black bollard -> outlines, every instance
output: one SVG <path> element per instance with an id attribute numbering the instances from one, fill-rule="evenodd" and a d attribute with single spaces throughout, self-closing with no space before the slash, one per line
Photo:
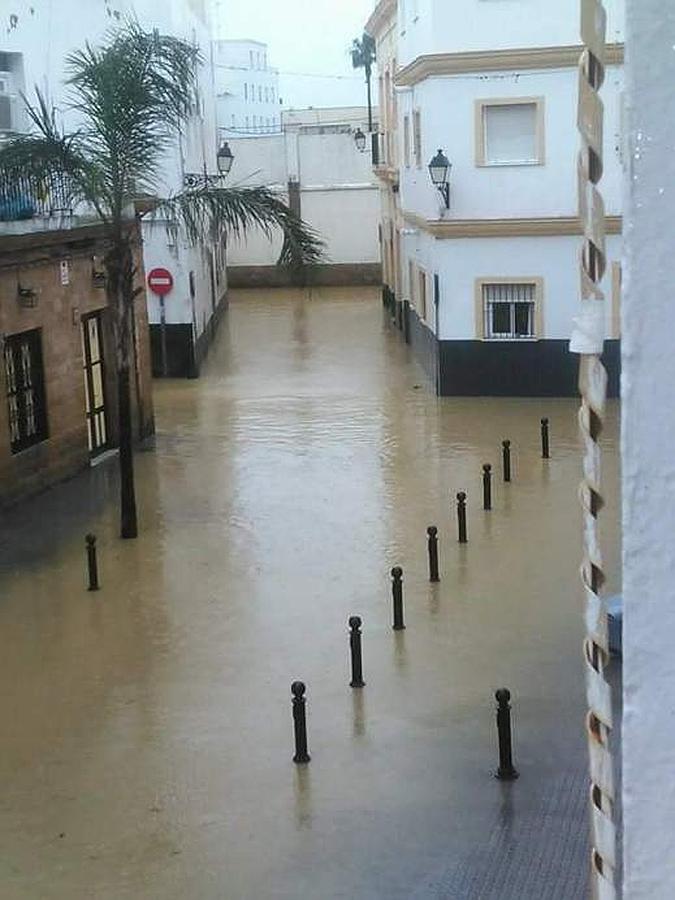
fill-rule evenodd
<path id="1" fill-rule="evenodd" d="M 519 774 L 513 765 L 512 754 L 511 711 L 510 701 L 511 697 L 509 689 L 504 688 L 497 691 L 495 695 L 498 704 L 497 711 L 497 719 L 499 754 L 499 767 L 495 776 L 501 780 L 514 780 L 518 778 Z"/>
<path id="2" fill-rule="evenodd" d="M 483 506 L 484 510 L 492 510 L 492 479 L 491 464 L 483 464 Z"/>
<path id="3" fill-rule="evenodd" d="M 511 444 L 510 440 L 505 440 L 502 442 L 503 454 L 503 476 L 504 482 L 508 483 L 511 482 Z"/>
<path id="4" fill-rule="evenodd" d="M 85 537 L 88 565 L 89 591 L 95 591 L 99 590 L 96 542 L 96 535 L 89 533 Z"/>
<path id="5" fill-rule="evenodd" d="M 466 503 L 466 493 L 462 492 L 457 494 L 457 510 L 459 543 L 467 543 Z"/>
<path id="6" fill-rule="evenodd" d="M 304 695 L 306 690 L 306 686 L 303 682 L 297 681 L 291 685 L 294 727 L 295 743 L 296 752 L 293 758 L 294 763 L 299 764 L 308 763 L 311 758 L 308 752 L 307 741 L 306 714 L 306 700 Z"/>
<path id="7" fill-rule="evenodd" d="M 427 530 L 428 538 L 428 552 L 429 560 L 430 582 L 434 583 L 440 581 L 439 570 L 438 535 L 438 530 L 436 526 L 429 526 Z"/>
<path id="8" fill-rule="evenodd" d="M 550 459 L 550 443 L 549 420 L 548 418 L 541 418 L 541 430 L 542 452 L 542 458 L 546 459 Z"/>
<path id="9" fill-rule="evenodd" d="M 349 618 L 350 636 L 351 663 L 352 673 L 352 678 L 350 684 L 351 688 L 361 688 L 366 685 L 363 679 L 362 660 L 362 637 L 361 633 L 362 619 L 356 615 Z"/>
<path id="10" fill-rule="evenodd" d="M 403 586 L 402 582 L 403 572 L 400 567 L 394 567 L 391 572 L 392 577 L 393 613 L 393 630 L 405 630 L 403 610 Z"/>

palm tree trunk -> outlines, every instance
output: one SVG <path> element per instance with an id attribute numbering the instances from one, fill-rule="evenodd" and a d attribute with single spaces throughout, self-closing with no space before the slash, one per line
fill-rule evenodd
<path id="1" fill-rule="evenodd" d="M 138 535 L 138 529 L 133 460 L 133 433 L 131 387 L 131 361 L 132 355 L 131 322 L 134 300 L 134 277 L 133 256 L 129 238 L 121 229 L 115 230 L 111 248 L 106 257 L 107 283 L 108 300 L 114 311 L 117 360 L 119 467 L 120 479 L 120 534 L 122 539 L 135 539 Z"/>
<path id="2" fill-rule="evenodd" d="M 129 365 L 125 364 L 119 368 L 118 375 L 119 454 L 120 486 L 120 531 L 122 539 L 135 539 L 138 535 L 133 458 L 133 433 L 131 403 L 131 383 Z"/>
<path id="3" fill-rule="evenodd" d="M 371 67 L 366 65 L 367 100 L 368 106 L 368 130 L 371 135 L 373 131 L 372 100 L 371 77 Z"/>

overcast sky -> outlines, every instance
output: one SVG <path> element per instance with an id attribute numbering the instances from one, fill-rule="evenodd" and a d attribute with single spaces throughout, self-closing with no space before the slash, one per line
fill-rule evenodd
<path id="1" fill-rule="evenodd" d="M 281 71 L 280 94 L 286 106 L 300 107 L 316 106 L 365 105 L 366 95 L 363 71 L 354 72 L 348 52 L 352 39 L 361 35 L 365 24 L 376 4 L 375 0 L 242 0 L 214 0 L 220 9 L 216 26 L 216 37 L 234 39 L 250 38 L 265 42 L 269 45 L 268 57 L 270 64 Z M 318 74 L 325 77 L 306 77 Z"/>

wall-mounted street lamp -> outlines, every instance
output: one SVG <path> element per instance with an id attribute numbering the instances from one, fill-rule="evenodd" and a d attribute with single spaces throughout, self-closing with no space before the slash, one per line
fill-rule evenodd
<path id="1" fill-rule="evenodd" d="M 432 183 L 443 197 L 446 209 L 450 209 L 450 187 L 449 176 L 452 165 L 444 154 L 442 149 L 439 149 L 437 154 L 431 161 L 428 167 Z"/>
<path id="2" fill-rule="evenodd" d="M 358 151 L 362 153 L 365 151 L 366 145 L 366 136 L 359 126 L 354 134 L 354 140 Z"/>
<path id="3" fill-rule="evenodd" d="M 231 170 L 234 159 L 234 156 L 227 142 L 223 142 L 218 151 L 216 158 L 218 170 L 218 175 L 210 175 L 205 171 L 202 173 L 185 173 L 183 181 L 184 187 L 189 190 L 193 190 L 206 188 L 219 187 Z"/>
<path id="4" fill-rule="evenodd" d="M 234 160 L 234 156 L 227 142 L 223 142 L 220 147 L 217 154 L 217 164 L 219 173 L 225 178 L 230 173 Z"/>

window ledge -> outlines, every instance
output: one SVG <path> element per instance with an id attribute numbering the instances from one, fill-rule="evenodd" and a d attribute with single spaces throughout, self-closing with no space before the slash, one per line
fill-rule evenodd
<path id="1" fill-rule="evenodd" d="M 526 160 L 524 161 L 507 161 L 501 162 L 481 161 L 476 163 L 477 167 L 489 168 L 522 167 L 542 166 L 545 164 L 544 160 Z"/>

